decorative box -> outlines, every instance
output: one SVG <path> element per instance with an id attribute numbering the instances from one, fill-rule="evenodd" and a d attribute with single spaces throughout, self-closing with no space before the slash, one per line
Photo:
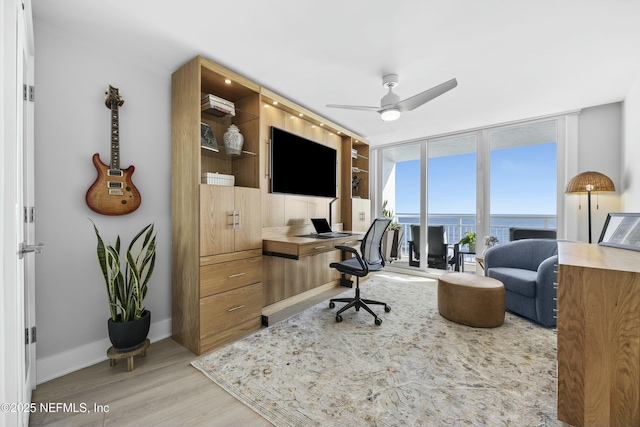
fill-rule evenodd
<path id="1" fill-rule="evenodd" d="M 203 173 L 201 176 L 201 182 L 206 184 L 226 186 L 234 186 L 235 182 L 235 176 L 231 175 L 222 174 L 216 173 Z"/>

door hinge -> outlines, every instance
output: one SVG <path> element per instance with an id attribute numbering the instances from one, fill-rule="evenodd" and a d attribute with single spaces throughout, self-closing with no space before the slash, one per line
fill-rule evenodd
<path id="1" fill-rule="evenodd" d="M 27 223 L 31 223 L 35 222 L 35 207 L 24 207 L 24 222 Z"/>
<path id="2" fill-rule="evenodd" d="M 36 326 L 33 326 L 31 329 L 31 343 L 35 343 L 37 339 L 36 338 Z"/>
<path id="3" fill-rule="evenodd" d="M 29 343 L 29 329 L 27 328 L 25 328 L 25 345 L 28 345 Z"/>
<path id="4" fill-rule="evenodd" d="M 27 91 L 28 93 L 27 85 L 25 84 L 23 84 L 23 100 L 26 101 L 27 99 Z"/>
<path id="5" fill-rule="evenodd" d="M 29 88 L 29 101 L 34 102 L 35 96 L 35 87 L 32 85 L 30 85 Z"/>

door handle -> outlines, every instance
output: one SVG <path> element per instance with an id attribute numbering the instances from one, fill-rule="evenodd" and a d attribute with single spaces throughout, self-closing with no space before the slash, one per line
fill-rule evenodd
<path id="1" fill-rule="evenodd" d="M 43 243 L 36 244 L 34 245 L 30 245 L 25 242 L 21 242 L 20 247 L 19 258 L 22 259 L 26 253 L 41 253 L 43 249 L 44 245 Z"/>

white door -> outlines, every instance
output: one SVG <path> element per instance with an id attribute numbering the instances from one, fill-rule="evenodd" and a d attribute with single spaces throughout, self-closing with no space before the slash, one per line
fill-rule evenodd
<path id="1" fill-rule="evenodd" d="M 22 245 L 18 258 L 22 257 L 23 269 L 23 301 L 25 329 L 24 380 L 24 398 L 26 402 L 31 402 L 31 391 L 36 387 L 36 347 L 35 304 L 35 254 L 42 250 L 42 245 L 35 243 L 34 152 L 34 100 L 35 102 L 33 35 L 30 16 L 30 5 L 25 4 L 25 9 L 29 6 L 29 10 L 24 10 L 21 20 L 23 37 L 22 56 L 23 97 L 22 104 L 22 168 L 18 167 L 17 174 L 22 180 L 22 213 L 22 230 L 19 230 L 18 239 L 22 238 Z"/>
<path id="2" fill-rule="evenodd" d="M 33 102 L 29 100 L 29 88 L 33 86 L 34 66 L 33 32 L 30 1 L 9 0 L 2 3 L 3 21 L 8 24 L 3 28 L 2 87 L 3 112 L 2 117 L 3 132 L 2 163 L 2 193 L 0 197 L 2 248 L 0 252 L 3 273 L 0 332 L 0 369 L 3 379 L 3 388 L 0 392 L 0 401 L 13 405 L 0 413 L 0 424 L 10 426 L 28 426 L 29 413 L 28 408 L 35 383 L 35 347 L 33 343 L 35 320 L 34 279 L 34 253 L 40 250 L 37 245 L 33 245 L 34 225 L 32 218 L 34 172 L 33 163 L 34 112 Z"/>

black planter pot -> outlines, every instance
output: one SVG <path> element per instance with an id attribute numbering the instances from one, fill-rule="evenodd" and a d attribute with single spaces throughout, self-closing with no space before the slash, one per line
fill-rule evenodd
<path id="1" fill-rule="evenodd" d="M 150 327 L 150 312 L 145 310 L 140 319 L 127 322 L 114 322 L 110 317 L 108 320 L 108 331 L 110 340 L 114 348 L 122 352 L 133 350 L 143 344 L 147 337 Z"/>

